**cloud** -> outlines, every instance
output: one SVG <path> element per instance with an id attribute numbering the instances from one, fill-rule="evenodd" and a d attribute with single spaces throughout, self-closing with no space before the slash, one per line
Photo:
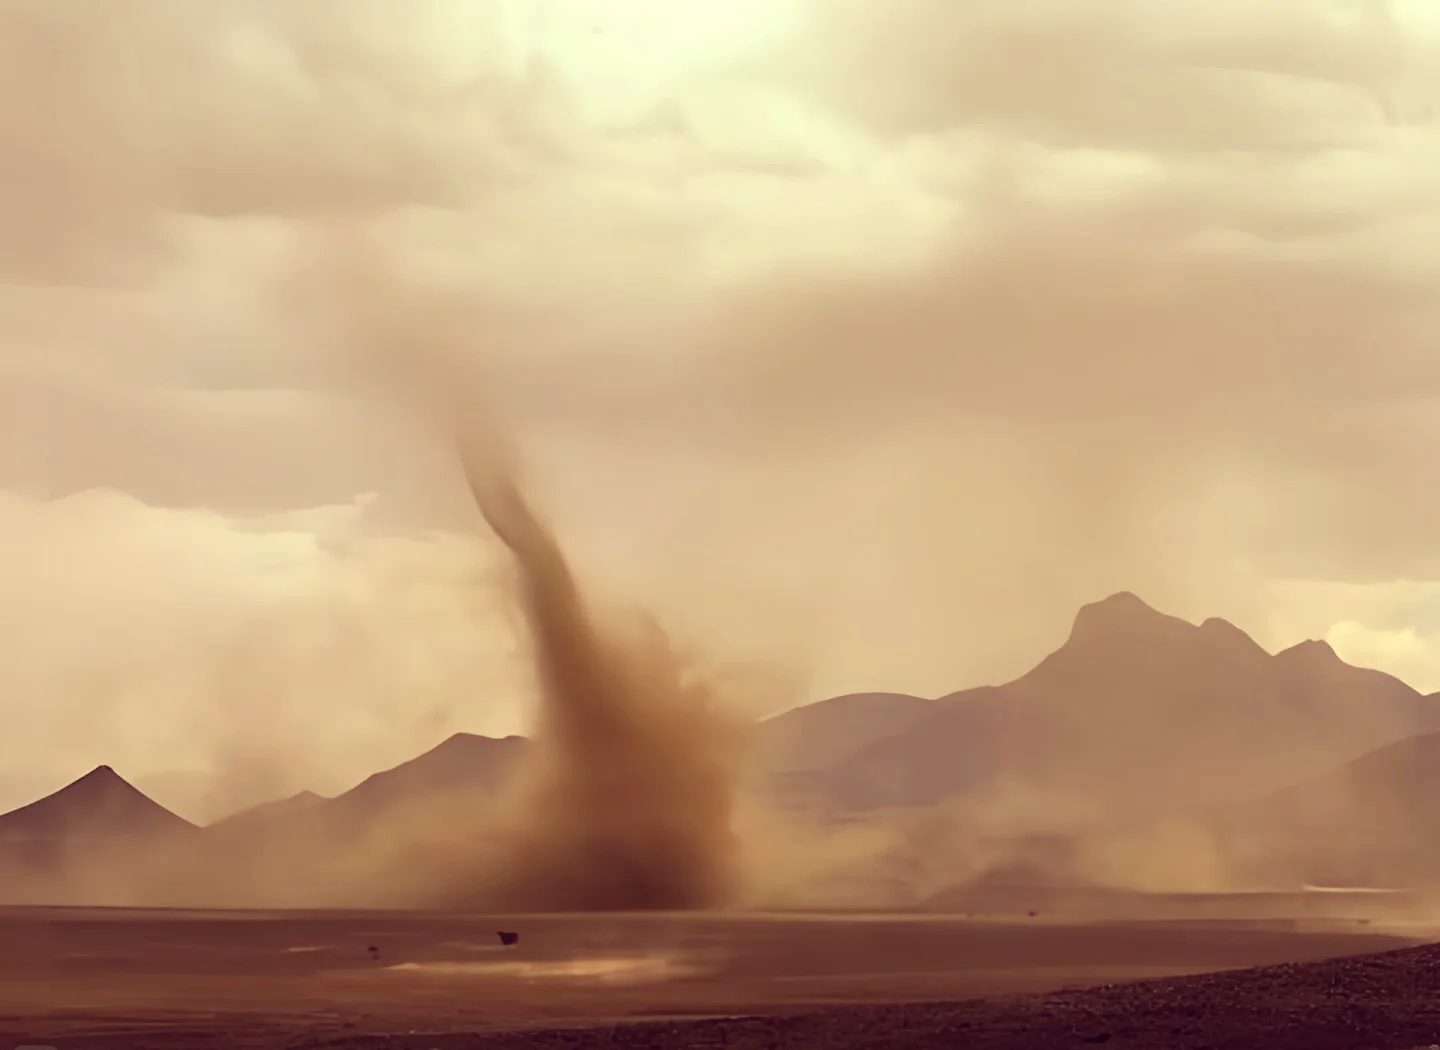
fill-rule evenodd
<path id="1" fill-rule="evenodd" d="M 94 490 L 48 503 L 8 495 L 0 500 L 0 529 L 10 556 L 0 562 L 0 585 L 6 595 L 0 644 L 6 668 L 6 730 L 0 760 L 9 775 L 35 782 L 67 779 L 103 761 L 134 777 L 180 768 L 208 771 L 212 787 L 238 806 L 306 788 L 341 790 L 382 766 L 406 759 L 462 724 L 502 733 L 515 730 L 529 686 L 504 609 L 485 549 L 450 537 L 367 537 L 362 522 L 373 500 L 252 519 L 230 519 L 211 512 L 156 509 L 120 493 Z"/>
<path id="2" fill-rule="evenodd" d="M 959 12 L 941 0 L 908 0 L 884 5 L 861 0 L 812 8 L 817 13 L 802 67 L 820 79 L 846 109 L 883 133 L 903 135 L 977 126 L 1052 146 L 1146 151 L 1150 153 L 1252 151 L 1285 153 L 1359 144 L 1374 134 L 1374 118 L 1404 56 L 1403 38 L 1385 3 L 1345 3 L 1323 7 L 1285 0 L 1256 4 L 1180 2 L 1161 10 L 1141 2 L 1033 0 L 974 3 Z"/>
<path id="3" fill-rule="evenodd" d="M 648 605 L 727 661 L 778 664 L 815 694 L 873 687 L 935 693 L 1020 672 L 1062 638 L 1077 605 L 1123 587 L 1191 618 L 1229 616 L 1273 646 L 1349 628 L 1431 635 L 1431 603 L 1402 590 L 1435 580 L 1436 190 L 1429 178 L 1440 144 L 1430 105 L 1439 32 L 1419 4 L 973 2 L 914 0 L 708 5 L 691 22 L 652 4 L 436 0 L 412 5 L 134 0 L 124 20 L 96 19 L 77 1 L 7 4 L 0 13 L 0 158 L 11 175 L 0 198 L 0 485 L 38 516 L 40 500 L 109 487 L 133 494 L 166 527 L 207 537 L 191 570 L 295 536 L 321 579 L 366 580 L 377 563 L 315 543 L 316 524 L 253 533 L 236 522 L 376 493 L 357 551 L 424 528 L 473 529 L 448 451 L 356 381 L 312 246 L 338 230 L 367 237 L 405 282 L 444 303 L 457 347 L 483 361 L 488 394 L 506 407 L 544 503 L 587 578 Z M 100 537 L 131 535 L 136 515 L 110 503 L 92 514 L 95 572 L 54 592 L 93 610 L 109 602 L 101 557 L 131 558 Z M 54 664 L 130 665 L 97 627 Z M 299 671 L 268 641 L 249 662 L 274 691 Z M 215 583 L 215 636 L 242 632 L 227 603 L 256 608 Z M 223 701 L 194 691 L 154 709 L 212 711 Z M 291 593 L 262 607 L 282 623 L 311 599 Z M 317 726 L 348 700 L 306 700 Z M 386 620 L 397 653 L 424 641 Z M 1294 595 L 1325 588 L 1324 618 Z M 415 573 L 444 575 L 418 546 Z M 1393 664 L 1431 681 L 1418 655 Z M 355 597 L 329 589 L 327 616 Z"/>
<path id="4" fill-rule="evenodd" d="M 74 4 L 15 2 L 0 12 L 6 94 L 3 146 L 12 180 L 6 194 L 10 270 L 14 276 L 50 277 L 134 274 L 133 252 L 153 244 L 155 218 L 166 212 L 221 216 L 355 213 L 401 204 L 456 205 L 490 181 L 512 179 L 548 150 L 543 72 L 522 62 L 490 18 L 467 19 L 468 66 L 458 78 L 441 53 L 459 5 L 422 1 L 398 22 L 381 4 L 362 7 L 325 2 L 299 7 L 270 0 L 225 0 L 202 11 L 170 0 L 142 0 L 121 19 L 99 19 Z"/>

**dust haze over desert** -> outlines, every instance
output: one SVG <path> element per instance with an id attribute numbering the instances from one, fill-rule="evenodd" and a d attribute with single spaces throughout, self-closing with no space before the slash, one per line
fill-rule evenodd
<path id="1" fill-rule="evenodd" d="M 494 800 L 430 805 L 356 848 L 350 868 L 316 875 L 311 898 L 348 903 L 380 884 L 409 901 L 521 883 L 555 907 L 710 904 L 806 894 L 879 856 L 930 894 L 986 868 L 1032 863 L 998 841 L 1104 828 L 1065 862 L 1090 880 L 1160 891 L 1231 888 L 1244 880 L 1410 876 L 1431 861 L 1394 853 L 1361 874 L 1301 843 L 1274 864 L 1213 808 L 1276 796 L 1276 824 L 1296 824 L 1283 792 L 1324 781 L 1329 817 L 1385 779 L 1336 769 L 1440 727 L 1424 694 L 1440 689 L 1435 429 L 1435 97 L 1440 21 L 1422 2 L 804 1 L 669 4 L 651 0 L 129 3 L 122 18 L 94 18 L 80 4 L 0 3 L 0 420 L 0 621 L 0 809 L 21 806 L 104 764 L 198 825 L 307 790 L 332 798 L 460 733 L 535 740 Z M 898 740 L 934 744 L 912 778 L 855 711 L 866 755 L 776 769 L 756 716 L 851 693 L 937 698 L 994 685 L 923 732 L 882 704 Z M 768 775 L 867 814 L 845 823 L 769 804 Z M 950 782 L 942 749 L 985 732 L 1006 769 Z M 254 892 L 285 883 L 315 836 L 292 828 Z M 347 285 L 357 260 L 373 267 L 375 286 Z"/>

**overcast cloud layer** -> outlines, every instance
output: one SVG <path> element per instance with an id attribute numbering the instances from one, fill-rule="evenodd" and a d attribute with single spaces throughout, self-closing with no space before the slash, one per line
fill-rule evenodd
<path id="1" fill-rule="evenodd" d="M 449 303 L 579 568 L 610 597 L 647 604 L 709 660 L 754 671 L 780 703 L 869 688 L 934 694 L 1018 674 L 1061 640 L 1078 605 L 1123 588 L 1190 619 L 1226 615 L 1270 647 L 1327 636 L 1343 655 L 1440 690 L 1440 181 L 1440 19 L 1426 0 L 737 0 L 676 4 L 667 0 L 0 0 L 0 575 L 0 662 L 6 667 L 0 769 L 15 794 L 51 788 L 103 760 L 130 774 L 212 768 L 236 798 L 345 785 L 460 728 L 501 733 L 525 728 L 530 690 L 482 539 L 447 449 L 352 380 L 342 325 L 317 304 L 316 240 L 338 229 L 365 234 L 409 284 Z"/>

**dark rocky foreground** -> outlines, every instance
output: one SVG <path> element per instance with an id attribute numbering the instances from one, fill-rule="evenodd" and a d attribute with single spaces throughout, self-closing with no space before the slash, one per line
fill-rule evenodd
<path id="1" fill-rule="evenodd" d="M 956 1002 L 839 1008 L 794 1015 L 633 1024 L 611 1027 L 489 1034 L 364 1037 L 304 1044 L 329 1047 L 433 1047 L 439 1050 L 522 1050 L 624 1048 L 674 1050 L 713 1048 L 752 1050 L 855 1048 L 898 1050 L 961 1047 L 971 1050 L 1086 1050 L 1097 1045 L 1116 1050 L 1404 1050 L 1440 1043 L 1440 944 L 1307 964 L 1291 964 L 1040 995 Z"/>

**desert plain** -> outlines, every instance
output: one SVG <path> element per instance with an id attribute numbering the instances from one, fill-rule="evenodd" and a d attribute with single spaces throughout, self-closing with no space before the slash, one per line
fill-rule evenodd
<path id="1" fill-rule="evenodd" d="M 1128 918 L 1029 915 L 974 917 L 917 913 L 480 915 L 379 912 L 298 912 L 11 908 L 0 914 L 0 1045 L 46 1044 L 59 1050 L 326 1047 L 780 1047 L 1011 1047 L 1336 1048 L 1387 1050 L 1427 1044 L 1440 1034 L 1440 954 L 1425 923 L 1356 899 L 1316 910 L 1306 898 L 1277 896 L 1238 919 L 1183 917 L 1210 902 L 1179 902 Z M 502 946 L 499 930 L 520 932 L 518 944 Z"/>

